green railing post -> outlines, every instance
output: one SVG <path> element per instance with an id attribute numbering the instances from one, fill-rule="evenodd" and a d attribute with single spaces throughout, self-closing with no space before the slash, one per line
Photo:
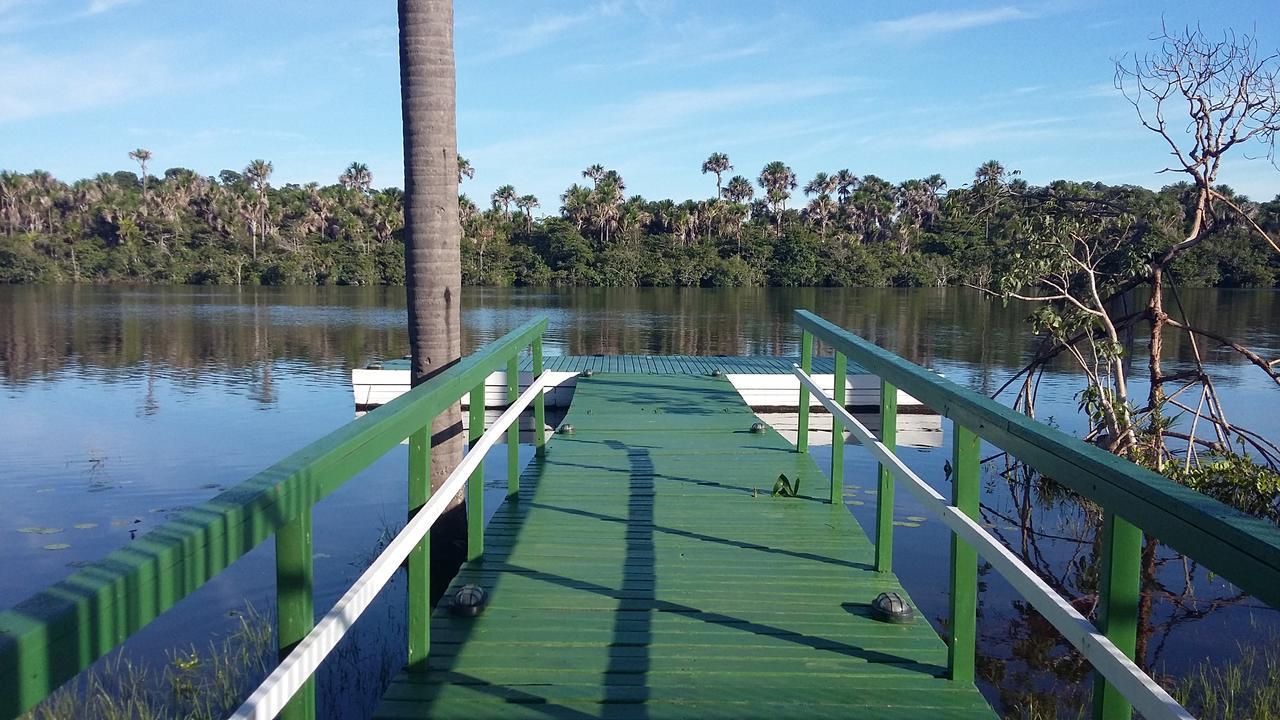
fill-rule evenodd
<path id="1" fill-rule="evenodd" d="M 830 500 L 831 504 L 840 504 L 843 499 L 844 471 L 844 425 L 837 420 L 837 416 L 833 412 L 832 417 L 832 454 Z M 847 359 L 845 355 L 837 351 L 834 357 L 834 382 L 832 398 L 837 405 L 843 407 L 845 403 L 846 391 Z"/>
<path id="2" fill-rule="evenodd" d="M 277 599 L 277 635 L 280 660 L 284 660 L 290 651 L 314 628 L 313 585 L 312 512 L 310 505 L 299 512 L 296 517 L 278 529 L 275 536 Z M 313 720 L 315 716 L 315 694 L 314 679 L 309 679 L 289 703 L 279 717 L 285 720 Z"/>
<path id="3" fill-rule="evenodd" d="M 545 430 L 545 413 L 544 392 L 540 390 L 534 400 L 534 426 L 535 437 L 534 442 L 536 455 L 541 456 L 545 454 L 546 435 Z M 532 372 L 534 381 L 540 378 L 543 372 L 543 356 L 542 339 L 539 335 L 532 341 Z"/>
<path id="4" fill-rule="evenodd" d="M 894 496 L 895 485 L 893 476 L 889 469 L 881 463 L 878 467 L 876 558 L 876 571 L 887 573 L 892 571 L 893 540 Z M 891 451 L 896 450 L 897 404 L 897 388 L 887 381 L 881 380 L 881 442 Z"/>
<path id="5" fill-rule="evenodd" d="M 508 427 L 506 440 L 508 465 L 508 488 L 507 497 L 508 501 L 516 501 L 519 491 L 519 417 Z M 508 405 L 514 405 L 519 396 L 519 364 L 518 357 L 514 356 L 507 362 L 507 395 Z"/>
<path id="6" fill-rule="evenodd" d="M 806 452 L 808 443 L 809 417 L 809 390 L 801 383 L 799 394 L 799 407 L 797 439 L 796 452 Z M 813 336 L 808 330 L 803 330 L 801 345 L 801 370 L 806 374 L 811 374 L 812 366 Z"/>
<path id="7" fill-rule="evenodd" d="M 951 540 L 950 614 L 951 632 L 948 664 L 950 677 L 953 681 L 973 686 L 975 679 L 976 610 L 977 606 L 977 551 L 952 532 Z M 980 440 L 977 434 L 953 421 L 952 488 L 952 504 L 971 518 L 978 519 L 980 477 L 979 464 Z"/>
<path id="8" fill-rule="evenodd" d="M 1141 530 L 1116 515 L 1110 510 L 1104 510 L 1101 543 L 1101 560 L 1098 615 L 1098 628 L 1127 656 L 1133 660 L 1136 651 L 1137 615 L 1140 591 L 1140 568 L 1143 536 Z M 1100 674 L 1094 673 L 1094 717 L 1100 720 L 1118 720 L 1132 718 L 1131 706 Z"/>
<path id="9" fill-rule="evenodd" d="M 468 528 L 468 561 L 477 561 L 483 557 L 484 547 L 483 469 L 484 464 L 482 459 L 469 478 L 466 489 L 466 504 Z M 485 418 L 485 384 L 483 380 L 470 393 L 468 444 L 470 452 L 484 432 Z"/>
<path id="10" fill-rule="evenodd" d="M 430 532 L 409 554 L 406 567 L 408 592 L 407 609 L 408 641 L 408 657 L 407 666 L 410 672 L 422 673 L 426 671 L 430 640 Z M 431 426 L 429 422 L 426 426 L 409 436 L 408 513 L 410 520 L 429 499 L 431 494 L 430 480 Z"/>

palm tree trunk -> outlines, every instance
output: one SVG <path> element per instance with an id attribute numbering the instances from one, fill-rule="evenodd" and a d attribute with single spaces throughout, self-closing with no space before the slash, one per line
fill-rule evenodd
<path id="1" fill-rule="evenodd" d="M 405 244 L 406 284 L 412 382 L 415 386 L 458 362 L 460 356 L 460 291 L 461 283 L 456 134 L 456 87 L 453 38 L 453 8 L 451 0 L 399 0 L 398 8 L 405 173 Z M 458 494 L 432 530 L 432 595 L 439 596 L 466 556 L 466 518 L 463 492 Z M 432 421 L 431 488 L 437 489 L 462 459 L 463 438 L 460 406 L 456 403 Z"/>

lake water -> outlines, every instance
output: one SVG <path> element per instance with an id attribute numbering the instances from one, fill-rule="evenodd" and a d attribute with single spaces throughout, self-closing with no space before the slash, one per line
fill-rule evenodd
<path id="1" fill-rule="evenodd" d="M 0 501 L 7 509 L 0 517 L 0 606 L 8 607 L 33 593 L 353 418 L 350 370 L 376 358 L 399 357 L 407 350 L 403 288 L 194 289 L 190 288 L 0 287 Z M 989 394 L 1021 367 L 1033 350 L 1024 306 L 1006 306 L 958 289 L 544 290 L 465 289 L 463 296 L 464 351 L 470 351 L 537 314 L 551 318 L 546 341 L 549 354 L 798 354 L 799 334 L 790 320 L 793 308 L 807 308 L 976 390 Z M 1150 661 L 1155 672 L 1178 677 L 1205 656 L 1226 663 L 1251 642 L 1266 642 L 1280 627 L 1280 615 L 1172 554 L 1162 551 L 1155 588 Z M 1073 715 L 1088 690 L 1088 674 L 1000 577 L 988 572 L 982 578 L 979 651 L 984 693 L 1010 710 L 1057 704 Z M 329 606 L 405 517 L 403 450 L 393 452 L 316 508 L 317 609 Z M 1072 595 L 1088 595 L 1091 542 L 1081 510 L 1070 502 L 992 473 L 984 479 L 983 520 L 1037 570 Z M 271 543 L 265 544 L 128 643 L 127 653 L 163 661 L 164 651 L 183 644 L 203 644 L 228 627 L 227 613 L 249 603 L 269 611 L 275 591 Z M 379 682 L 402 661 L 403 588 L 396 585 L 361 622 L 351 646 L 324 669 L 320 687 L 340 680 L 352 688 L 338 697 L 321 689 L 322 710 L 329 716 L 357 716 L 376 699 Z M 936 523 L 907 521 L 921 510 L 900 492 L 896 569 L 925 616 L 937 626 L 947 611 L 946 530 Z M 1272 356 L 1280 355 L 1280 293 L 1261 291 L 1186 291 L 1188 313 Z M 1209 365 L 1232 420 L 1274 438 L 1280 434 L 1273 410 L 1280 388 L 1227 352 L 1210 351 Z M 1081 383 L 1065 364 L 1046 374 L 1039 391 L 1039 414 L 1070 432 L 1081 431 L 1075 396 Z M 853 447 L 846 457 L 848 506 L 865 527 L 872 527 L 874 466 Z M 941 489 L 949 445 L 903 452 L 908 464 Z M 490 463 L 491 482 L 501 487 L 503 463 Z M 817 447 L 814 456 L 829 465 L 830 448 Z"/>

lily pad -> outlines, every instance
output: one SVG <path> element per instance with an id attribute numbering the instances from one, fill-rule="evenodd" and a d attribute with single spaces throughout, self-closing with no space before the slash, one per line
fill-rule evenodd
<path id="1" fill-rule="evenodd" d="M 90 529 L 98 527 L 98 523 L 88 522 L 78 523 L 73 526 L 74 528 L 83 530 Z"/>
<path id="2" fill-rule="evenodd" d="M 27 534 L 39 534 L 43 535 L 60 533 L 64 531 L 64 528 L 42 527 L 26 527 L 19 529 L 19 532 Z"/>
<path id="3" fill-rule="evenodd" d="M 46 544 L 43 549 L 54 551 L 69 549 L 72 545 L 65 543 L 53 543 L 51 544 Z"/>

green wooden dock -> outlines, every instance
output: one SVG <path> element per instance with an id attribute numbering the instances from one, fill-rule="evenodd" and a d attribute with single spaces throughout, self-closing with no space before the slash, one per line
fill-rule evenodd
<path id="1" fill-rule="evenodd" d="M 562 355 L 546 356 L 542 369 L 551 372 L 579 372 L 590 370 L 594 372 L 654 374 L 708 374 L 718 371 L 727 374 L 774 374 L 791 375 L 792 365 L 801 362 L 800 356 L 652 355 L 625 354 L 619 355 Z M 817 373 L 832 373 L 834 368 L 833 357 L 814 357 L 812 370 Z M 410 366 L 407 359 L 377 361 L 382 370 L 408 370 Z M 520 372 L 531 372 L 533 368 L 532 358 L 526 357 L 517 362 Z M 848 370 L 852 375 L 862 371 L 858 366 L 851 364 Z"/>
<path id="2" fill-rule="evenodd" d="M 774 432 L 750 433 L 755 417 L 726 380 L 695 375 L 601 374 L 581 380 L 566 421 L 575 433 L 557 435 L 522 474 L 518 501 L 504 503 L 486 528 L 484 559 L 465 566 L 453 585 L 477 583 L 490 592 L 490 603 L 480 618 L 456 618 L 441 606 L 432 617 L 428 672 L 401 674 L 387 691 L 376 717 L 585 717 L 630 718 L 747 717 L 986 718 L 994 715 L 975 687 L 947 680 L 947 649 L 924 617 L 909 625 L 890 625 L 870 618 L 869 603 L 881 591 L 905 593 L 893 575 L 873 570 L 874 548 L 845 507 L 829 504 L 830 482 L 811 460 Z M 773 497 L 770 492 L 779 474 L 801 479 L 799 497 Z"/>
<path id="3" fill-rule="evenodd" d="M 1193 720 L 1193 716 L 1134 662 L 1143 531 L 1182 552 L 1270 607 L 1280 607 L 1280 530 L 964 388 L 804 310 L 795 311 L 800 341 L 797 441 L 794 447 L 772 430 L 752 432 L 755 416 L 724 374 L 791 368 L 791 358 L 595 357 L 551 361 L 542 354 L 547 318 L 533 319 L 393 399 L 0 614 L 0 718 L 20 716 L 249 552 L 270 540 L 275 548 L 277 634 L 281 661 L 231 716 L 235 720 L 313 720 L 317 713 L 315 673 L 392 578 L 405 571 L 407 668 L 382 696 L 377 717 L 697 718 L 716 717 L 962 718 L 995 716 L 975 687 L 979 556 L 1094 666 L 1092 718 Z M 978 522 L 983 443 L 1009 452 L 1102 508 L 1097 618 L 1084 616 Z M 407 522 L 336 603 L 316 619 L 312 508 L 407 439 Z M 900 484 L 950 532 L 948 596 L 946 646 L 925 617 L 901 626 L 874 621 L 869 605 L 881 591 L 904 592 L 892 572 L 895 489 Z M 429 532 L 460 492 L 467 496 L 469 562 L 453 584 L 480 583 L 491 595 L 480 617 L 464 619 L 430 607 Z M 812 463 L 808 451 L 810 396 L 832 415 L 834 439 L 847 431 L 880 466 L 874 477 L 851 479 L 876 494 L 876 542 L 871 543 L 841 502 L 844 442 L 833 443 L 836 485 Z M 951 424 L 950 498 L 944 496 L 895 454 L 899 390 L 943 415 Z M 432 420 L 468 395 L 470 451 L 434 490 L 429 476 Z M 878 437 L 849 412 L 844 379 L 854 367 L 877 378 L 881 427 Z M 508 500 L 485 526 L 483 472 L 486 453 L 504 438 L 507 444 Z M 564 379 L 552 367 L 582 370 L 562 431 L 546 442 L 545 393 Z M 519 419 L 526 408 L 533 412 L 535 458 L 519 469 Z M 506 385 L 504 410 L 492 421 L 485 416 L 487 382 L 497 370 Z M 831 396 L 812 375 L 826 364 L 813 354 L 817 342 L 833 350 Z M 780 473 L 800 484 L 793 498 L 771 494 Z"/>

